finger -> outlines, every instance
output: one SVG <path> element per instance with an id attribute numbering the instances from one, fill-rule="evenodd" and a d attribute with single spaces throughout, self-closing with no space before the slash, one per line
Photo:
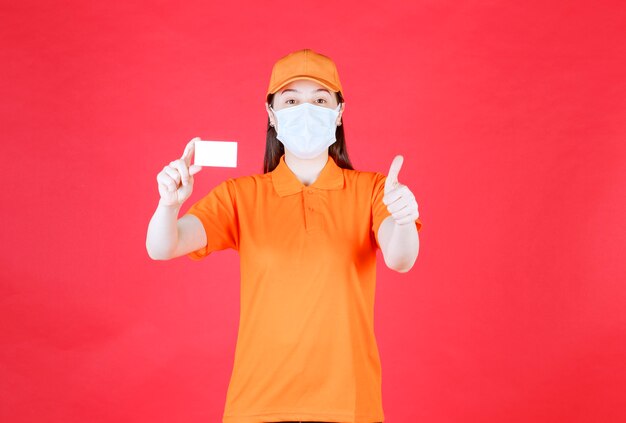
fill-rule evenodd
<path id="1" fill-rule="evenodd" d="M 197 165 L 191 165 L 189 168 L 189 172 L 190 176 L 193 175 L 194 175 L 200 171 L 201 169 L 202 171 L 202 167 Z"/>
<path id="2" fill-rule="evenodd" d="M 399 211 L 409 206 L 409 202 L 407 198 L 401 197 L 396 201 L 392 203 L 387 206 L 388 211 L 393 214 L 394 213 Z"/>
<path id="3" fill-rule="evenodd" d="M 399 186 L 386 192 L 383 197 L 383 203 L 388 206 L 404 196 L 411 197 L 415 198 L 411 192 L 406 185 L 399 184 Z"/>
<path id="4" fill-rule="evenodd" d="M 394 221 L 399 224 L 404 224 L 410 222 L 414 222 L 419 216 L 419 212 L 418 212 L 416 204 L 405 208 L 397 212 L 392 214 Z"/>
<path id="5" fill-rule="evenodd" d="M 176 191 L 177 184 L 176 184 L 175 180 L 170 177 L 165 171 L 161 172 L 157 175 L 157 181 L 159 185 L 163 186 L 166 190 L 171 192 Z"/>
<path id="6" fill-rule="evenodd" d="M 172 166 L 167 166 L 164 170 L 165 173 L 175 182 L 176 186 L 180 185 L 181 179 L 181 178 L 180 174 L 177 169 L 170 167 Z"/>
<path id="7" fill-rule="evenodd" d="M 191 160 L 193 155 L 195 151 L 195 141 L 201 140 L 200 139 L 200 137 L 196 137 L 194 138 L 188 142 L 181 157 L 189 167 L 190 163 L 191 165 Z"/>
<path id="8" fill-rule="evenodd" d="M 195 142 L 201 138 L 199 137 L 193 137 L 186 145 L 183 154 L 180 159 L 184 159 L 189 157 L 193 154 L 195 147 Z"/>
<path id="9" fill-rule="evenodd" d="M 187 185 L 189 180 L 189 174 L 188 167 L 184 160 L 180 159 L 174 161 L 170 163 L 170 166 L 176 169 L 180 174 L 182 182 L 183 185 Z"/>
<path id="10" fill-rule="evenodd" d="M 385 190 L 389 190 L 394 188 L 398 183 L 398 176 L 403 163 L 403 156 L 397 154 L 394 158 L 391 164 L 387 177 L 385 184 Z"/>
<path id="11" fill-rule="evenodd" d="M 407 217 L 412 216 L 417 214 L 417 210 L 413 207 L 406 207 L 402 209 L 393 213 L 392 214 L 392 215 L 395 220 L 399 220 L 404 218 Z"/>

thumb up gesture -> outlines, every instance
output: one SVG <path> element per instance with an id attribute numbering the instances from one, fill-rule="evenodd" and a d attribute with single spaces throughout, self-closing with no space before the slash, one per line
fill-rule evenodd
<path id="1" fill-rule="evenodd" d="M 398 182 L 398 176 L 403 163 L 403 157 L 399 154 L 392 161 L 385 184 L 383 202 L 387 207 L 397 225 L 403 225 L 413 223 L 419 216 L 418 205 L 413 194 L 408 187 Z"/>

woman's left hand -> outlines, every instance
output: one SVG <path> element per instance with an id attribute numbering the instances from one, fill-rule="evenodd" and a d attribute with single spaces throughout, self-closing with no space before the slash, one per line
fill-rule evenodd
<path id="1" fill-rule="evenodd" d="M 396 225 L 405 225 L 410 223 L 414 223 L 419 216 L 418 207 L 415 197 L 409 188 L 398 181 L 398 175 L 403 163 L 403 156 L 399 155 L 393 159 L 385 184 L 383 202 L 392 216 Z"/>

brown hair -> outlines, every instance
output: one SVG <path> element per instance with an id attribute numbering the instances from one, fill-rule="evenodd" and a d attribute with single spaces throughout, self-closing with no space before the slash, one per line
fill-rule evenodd
<path id="1" fill-rule="evenodd" d="M 281 157 L 284 153 L 284 145 L 276 138 L 277 134 L 275 128 L 270 125 L 270 121 L 268 116 L 266 139 L 266 145 L 263 168 L 263 172 L 266 173 L 273 171 L 278 166 Z M 342 118 L 342 124 L 336 127 L 336 142 L 329 147 L 329 154 L 340 168 L 353 170 L 353 167 L 349 158 L 345 141 L 343 117 Z M 337 102 L 342 104 L 343 98 L 340 92 L 336 92 Z M 269 94 L 267 99 L 268 104 L 272 105 L 274 94 Z"/>

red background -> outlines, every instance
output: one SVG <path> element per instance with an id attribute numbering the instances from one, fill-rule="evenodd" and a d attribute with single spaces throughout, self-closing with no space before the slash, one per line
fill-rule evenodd
<path id="1" fill-rule="evenodd" d="M 424 225 L 418 262 L 409 274 L 393 273 L 380 260 L 376 308 L 376 331 L 383 367 L 383 397 L 386 422 L 626 422 L 626 233 L 624 219 L 626 212 L 626 5 L 620 1 L 481 1 L 221 2 L 42 2 L 21 0 L 3 3 L 0 11 L 2 206 L 0 321 L 0 421 L 11 422 L 218 422 L 221 418 L 233 358 L 238 320 L 238 257 L 234 251 L 219 252 L 198 263 L 183 257 L 169 262 L 152 262 L 145 251 L 146 227 L 158 201 L 156 175 L 194 137 L 239 141 L 238 169 L 204 169 L 196 178 L 195 193 L 184 209 L 225 178 L 261 172 L 266 117 L 263 102 L 273 62 L 290 51 L 309 47 L 333 58 L 338 64 L 347 102 L 344 118 L 350 155 L 358 169 L 386 172 L 395 153 L 406 157 L 399 179 L 415 192 Z"/>

